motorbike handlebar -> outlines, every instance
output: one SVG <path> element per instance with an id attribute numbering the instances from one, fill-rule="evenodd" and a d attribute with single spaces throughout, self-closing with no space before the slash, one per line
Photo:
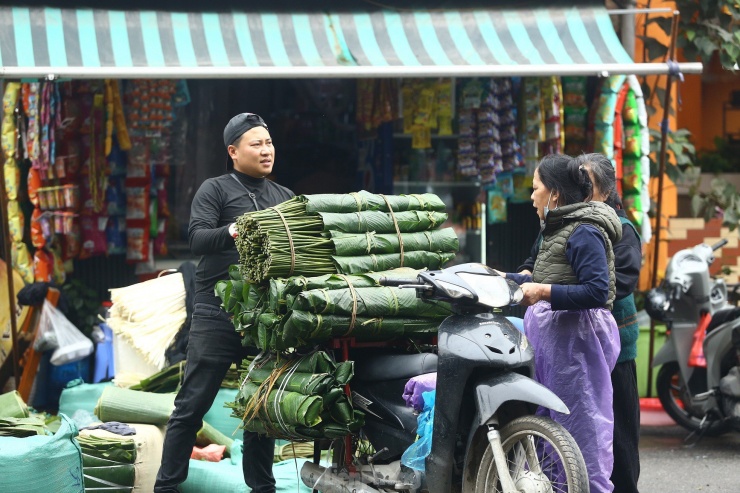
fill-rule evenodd
<path id="1" fill-rule="evenodd" d="M 728 243 L 728 241 L 727 239 L 723 239 L 711 246 L 712 251 L 715 251 L 722 247 Z"/>
<path id="2" fill-rule="evenodd" d="M 420 282 L 416 279 L 403 279 L 391 278 L 381 277 L 378 282 L 381 286 L 396 287 L 403 285 L 415 285 Z"/>

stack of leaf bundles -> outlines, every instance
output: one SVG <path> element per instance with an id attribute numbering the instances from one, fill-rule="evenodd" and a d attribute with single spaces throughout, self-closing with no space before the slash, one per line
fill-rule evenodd
<path id="1" fill-rule="evenodd" d="M 287 440 L 310 440 L 324 438 L 333 439 L 358 432 L 364 422 L 364 414 L 354 409 L 343 388 L 352 379 L 355 364 L 350 361 L 337 364 L 324 352 L 318 351 L 309 354 L 288 359 L 272 355 L 243 366 L 241 373 L 242 383 L 235 402 L 227 404 L 233 411 L 233 416 L 242 420 L 242 426 L 247 430 Z"/>
<path id="2" fill-rule="evenodd" d="M 26 404 L 17 391 L 13 391 L 0 395 L 0 437 L 10 437 L 23 438 L 36 435 L 46 435 L 45 422 L 43 418 L 37 415 L 31 417 Z"/>
<path id="3" fill-rule="evenodd" d="M 181 383 L 184 377 L 186 361 L 183 360 L 162 370 L 149 377 L 143 379 L 138 383 L 127 387 L 131 390 L 156 393 L 176 393 L 179 389 Z M 235 364 L 232 364 L 221 384 L 221 387 L 234 389 L 238 388 L 238 370 Z"/>
<path id="4" fill-rule="evenodd" d="M 349 275 L 335 274 L 313 277 L 296 276 L 286 279 L 271 279 L 268 288 L 234 278 L 240 275 L 237 267 L 231 266 L 231 280 L 218 282 L 215 293 L 223 300 L 224 308 L 234 315 L 235 329 L 242 333 L 244 345 L 253 345 L 265 350 L 285 350 L 290 348 L 309 346 L 338 337 L 352 337 L 361 342 L 390 340 L 400 337 L 416 337 L 436 333 L 439 323 L 452 312 L 447 303 L 423 301 L 417 297 L 415 290 L 380 286 L 379 278 L 415 279 L 419 271 L 405 267 L 383 272 Z"/>
<path id="5" fill-rule="evenodd" d="M 80 446 L 82 455 L 85 491 L 133 491 L 135 479 L 136 443 L 131 437 L 107 437 L 86 434 L 75 437 Z"/>
<path id="6" fill-rule="evenodd" d="M 453 258 L 459 247 L 459 241 L 452 228 L 438 229 L 447 219 L 445 204 L 435 194 L 393 195 L 384 196 L 362 191 L 348 194 L 323 194 L 298 196 L 269 209 L 244 214 L 237 219 L 236 226 L 239 235 L 236 241 L 243 278 L 259 283 L 268 278 L 298 275 L 313 276 L 336 273 L 351 274 L 361 272 L 386 270 L 398 267 L 424 268 L 437 269 Z"/>

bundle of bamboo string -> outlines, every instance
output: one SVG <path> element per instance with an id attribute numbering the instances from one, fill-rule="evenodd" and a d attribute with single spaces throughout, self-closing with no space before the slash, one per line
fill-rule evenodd
<path id="1" fill-rule="evenodd" d="M 108 323 L 114 333 L 127 341 L 143 356 L 146 361 L 161 370 L 166 364 L 165 352 L 187 317 L 185 302 L 186 293 L 182 274 L 175 273 L 122 288 L 110 289 L 112 305 L 109 314 Z"/>

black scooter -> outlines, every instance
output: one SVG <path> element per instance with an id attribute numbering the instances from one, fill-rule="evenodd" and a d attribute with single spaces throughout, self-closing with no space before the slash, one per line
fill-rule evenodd
<path id="1" fill-rule="evenodd" d="M 381 285 L 417 289 L 417 295 L 430 302 L 438 300 L 450 303 L 456 313 L 439 325 L 437 351 L 406 354 L 385 350 L 354 354 L 355 368 L 352 390 L 354 404 L 365 411 L 367 419 L 359 438 L 369 441 L 373 450 L 362 452 L 356 439 L 349 462 L 336 458 L 345 451 L 335 449 L 334 466 L 326 468 L 308 461 L 301 469 L 301 478 L 307 486 L 326 493 L 375 493 L 391 491 L 446 493 L 453 491 L 484 493 L 501 492 L 509 493 L 588 492 L 586 464 L 574 439 L 562 426 L 548 418 L 534 415 L 539 405 L 564 413 L 569 412 L 564 403 L 552 392 L 534 380 L 534 353 L 527 340 L 503 315 L 493 310 L 521 302 L 522 293 L 518 286 L 484 265 L 471 263 L 436 271 L 424 271 L 411 280 L 382 279 Z M 437 371 L 436 399 L 431 452 L 425 459 L 425 471 L 418 471 L 402 466 L 399 459 L 416 438 L 417 417 L 402 399 L 405 384 L 411 377 Z"/>

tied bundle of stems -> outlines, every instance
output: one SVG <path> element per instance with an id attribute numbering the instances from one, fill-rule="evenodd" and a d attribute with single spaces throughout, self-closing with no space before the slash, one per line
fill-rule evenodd
<path id="1" fill-rule="evenodd" d="M 361 192 L 356 194 L 317 196 L 299 196 L 265 210 L 247 213 L 236 219 L 237 234 L 236 245 L 240 260 L 240 270 L 245 280 L 259 283 L 269 278 L 302 275 L 316 276 L 335 273 L 355 273 L 342 268 L 343 264 L 336 262 L 335 256 L 391 252 L 397 253 L 398 261 L 386 265 L 403 266 L 403 251 L 422 250 L 453 254 L 459 246 L 456 235 L 450 229 L 433 235 L 418 234 L 438 229 L 447 218 L 443 203 L 435 196 L 380 196 Z M 367 236 L 368 233 L 387 236 Z M 360 235 L 351 238 L 346 235 Z M 405 242 L 410 244 L 404 249 Z"/>
<path id="2" fill-rule="evenodd" d="M 331 262 L 332 244 L 330 240 L 321 237 L 323 232 L 323 224 L 319 216 L 307 216 L 305 204 L 294 198 L 270 209 L 244 214 L 237 219 L 236 226 L 239 236 L 235 241 L 240 257 L 241 271 L 245 279 L 260 282 L 267 278 L 291 275 L 298 265 L 301 271 L 317 275 L 336 272 Z"/>
<path id="3" fill-rule="evenodd" d="M 181 361 L 164 369 L 153 375 L 140 381 L 139 383 L 129 386 L 129 390 L 133 390 L 156 393 L 168 393 L 177 391 L 184 375 L 185 361 Z"/>

